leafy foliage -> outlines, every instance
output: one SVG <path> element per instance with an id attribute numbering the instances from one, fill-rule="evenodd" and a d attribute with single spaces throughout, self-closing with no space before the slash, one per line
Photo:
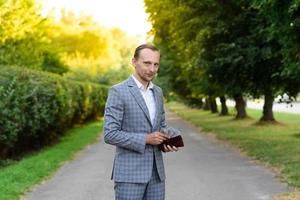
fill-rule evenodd
<path id="1" fill-rule="evenodd" d="M 48 31 L 48 36 L 51 40 L 53 45 L 61 52 L 63 62 L 70 67 L 69 73 L 66 73 L 66 77 L 78 80 L 86 80 L 93 81 L 98 80 L 101 75 L 103 75 L 111 70 L 115 71 L 129 65 L 130 58 L 135 46 L 135 39 L 128 36 L 119 29 L 115 28 L 111 29 L 103 28 L 96 23 L 92 17 L 84 15 L 78 16 L 71 12 L 67 12 L 63 10 L 61 13 L 61 18 L 56 22 L 51 16 L 47 17 L 52 21 L 52 26 Z"/>
<path id="2" fill-rule="evenodd" d="M 99 85 L 65 80 L 59 76 L 48 73 L 14 67 L 8 67 L 2 66 L 0 70 L 0 157 L 22 152 L 22 150 L 30 148 L 39 147 L 44 144 L 48 144 L 54 140 L 58 139 L 65 129 L 70 127 L 74 122 L 82 122 L 88 119 L 102 116 L 107 93 L 107 88 Z"/>
<path id="3" fill-rule="evenodd" d="M 120 69 L 129 64 L 131 53 L 136 45 L 136 38 L 131 38 L 117 28 L 111 29 L 105 28 L 98 25 L 91 16 L 83 15 L 78 16 L 73 13 L 62 10 L 60 19 L 56 19 L 50 12 L 47 16 L 41 16 L 41 8 L 39 4 L 36 0 L 21 0 L 19 1 L 1 1 L 0 6 L 0 64 L 5 65 L 14 65 L 61 74 L 67 74 L 66 76 L 72 79 L 93 81 L 99 78 L 100 74 L 105 73 L 111 69 L 115 70 Z"/>
<path id="4" fill-rule="evenodd" d="M 62 61 L 57 51 L 46 36 L 46 32 L 45 31 L 49 25 L 49 21 L 40 15 L 40 6 L 33 0 L 21 0 L 19 1 L 2 1 L 0 5 L 0 64 L 5 65 L 15 65 L 54 72 L 61 74 L 69 70 L 67 67 Z M 49 65 L 51 62 L 51 67 Z"/>
<path id="5" fill-rule="evenodd" d="M 172 77 L 172 81 L 166 87 L 172 89 L 185 98 L 189 98 L 205 96 L 221 96 L 225 94 L 231 97 L 245 95 L 256 97 L 264 96 L 267 103 L 263 115 L 269 114 L 269 119 L 273 119 L 271 114 L 272 104 L 275 95 L 285 92 L 295 96 L 299 91 L 299 68 L 300 64 L 299 49 L 300 42 L 299 37 L 299 1 L 295 0 L 284 1 L 260 1 L 256 0 L 248 1 L 243 0 L 231 1 L 217 1 L 207 0 L 199 1 L 191 0 L 181 1 L 163 0 L 159 1 L 151 0 L 145 0 L 146 10 L 149 14 L 149 18 L 153 25 L 152 31 L 155 35 L 154 42 L 161 47 L 163 54 L 161 77 L 165 78 Z"/>

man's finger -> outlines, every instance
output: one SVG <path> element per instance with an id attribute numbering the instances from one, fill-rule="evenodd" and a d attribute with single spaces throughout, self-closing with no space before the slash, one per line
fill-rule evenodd
<path id="1" fill-rule="evenodd" d="M 168 149 L 173 152 L 176 151 L 178 151 L 178 149 L 174 146 L 171 147 L 170 145 L 167 145 Z"/>
<path id="2" fill-rule="evenodd" d="M 163 135 L 157 135 L 157 137 L 161 140 L 167 140 L 169 138 Z"/>
<path id="3" fill-rule="evenodd" d="M 170 145 L 167 145 L 168 150 L 171 151 L 172 151 L 172 149 Z"/>
<path id="4" fill-rule="evenodd" d="M 166 138 L 164 139 L 169 139 L 169 136 L 168 135 L 163 133 L 161 133 L 157 134 L 161 137 Z"/>
<path id="5" fill-rule="evenodd" d="M 170 151 L 164 143 L 163 147 L 164 145 L 165 152 L 169 152 Z"/>
<path id="6" fill-rule="evenodd" d="M 173 151 L 178 151 L 178 148 L 174 146 L 171 147 L 175 150 Z"/>

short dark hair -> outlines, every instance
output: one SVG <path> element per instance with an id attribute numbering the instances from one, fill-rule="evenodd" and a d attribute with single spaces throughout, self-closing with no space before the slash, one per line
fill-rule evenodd
<path id="1" fill-rule="evenodd" d="M 134 58 L 137 59 L 139 58 L 141 50 L 146 49 L 151 49 L 152 51 L 156 51 L 160 52 L 158 48 L 155 46 L 151 44 L 143 44 L 139 46 L 135 49 L 134 56 Z"/>

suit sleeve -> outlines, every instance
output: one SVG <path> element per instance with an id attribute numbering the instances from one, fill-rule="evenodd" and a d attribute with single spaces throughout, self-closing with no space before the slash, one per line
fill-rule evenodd
<path id="1" fill-rule="evenodd" d="M 140 133 L 132 133 L 126 132 L 122 130 L 122 126 L 124 111 L 124 103 L 117 90 L 113 86 L 109 92 L 108 97 L 105 108 L 104 123 L 104 141 L 109 144 L 124 148 L 141 153 L 144 153 L 146 142 L 146 134 Z"/>

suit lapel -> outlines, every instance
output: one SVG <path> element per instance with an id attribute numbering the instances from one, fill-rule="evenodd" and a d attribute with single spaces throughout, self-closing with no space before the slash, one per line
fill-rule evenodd
<path id="1" fill-rule="evenodd" d="M 146 116 L 147 119 L 151 125 L 152 126 L 151 120 L 150 119 L 150 115 L 147 107 L 143 97 L 142 96 L 141 91 L 140 93 L 139 89 L 134 81 L 131 77 L 129 77 L 128 82 L 129 90 L 133 96 L 135 100 L 142 110 Z"/>

